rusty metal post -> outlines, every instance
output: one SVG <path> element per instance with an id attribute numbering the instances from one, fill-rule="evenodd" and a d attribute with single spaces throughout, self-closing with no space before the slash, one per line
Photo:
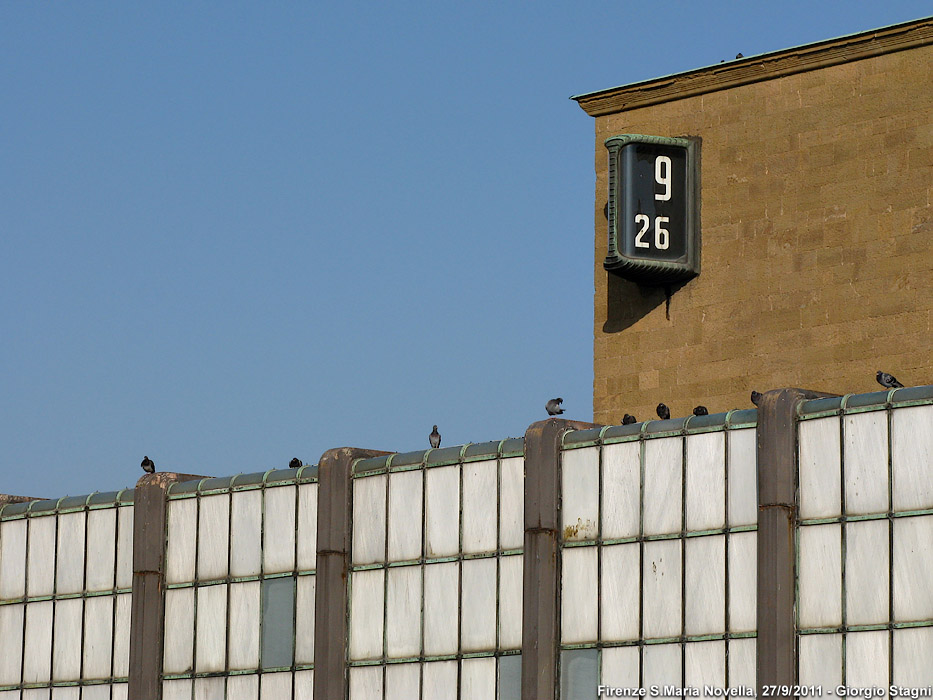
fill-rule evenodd
<path id="1" fill-rule="evenodd" d="M 134 496 L 133 545 L 133 568 L 128 696 L 134 700 L 161 700 L 161 680 L 164 625 L 164 558 L 166 539 L 166 490 L 171 483 L 207 478 L 203 476 L 168 472 L 158 472 L 143 476 L 137 483 Z"/>
<path id="2" fill-rule="evenodd" d="M 795 606 L 795 574 L 796 560 L 795 531 L 797 515 L 796 495 L 797 447 L 797 407 L 804 400 L 834 395 L 795 388 L 786 388 L 766 392 L 759 403 L 757 433 L 758 495 L 757 568 L 757 681 L 760 698 L 763 694 L 762 687 L 769 685 L 794 685 L 796 681 Z"/>
<path id="3" fill-rule="evenodd" d="M 352 467 L 356 460 L 389 454 L 381 451 L 344 447 L 329 450 L 322 455 L 318 465 L 317 561 L 316 572 L 314 649 L 315 653 L 314 684 L 313 696 L 315 700 L 345 700 L 348 696 L 347 651 L 348 635 L 348 605 L 347 589 L 350 558 L 352 498 Z"/>
<path id="4" fill-rule="evenodd" d="M 561 439 L 567 431 L 594 428 L 594 424 L 552 418 L 532 424 L 526 431 L 524 459 L 524 543 L 522 641 L 522 700 L 557 700 L 560 641 L 560 546 Z"/>

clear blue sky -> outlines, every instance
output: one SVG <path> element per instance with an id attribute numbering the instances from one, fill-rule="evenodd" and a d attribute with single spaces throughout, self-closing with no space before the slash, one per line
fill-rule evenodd
<path id="1" fill-rule="evenodd" d="M 285 466 L 294 455 L 312 464 L 328 448 L 346 445 L 401 451 L 426 448 L 431 425 L 438 423 L 445 445 L 520 436 L 553 396 L 563 396 L 568 418 L 592 418 L 593 122 L 568 96 L 779 49 L 929 16 L 929 0 L 882 2 L 495 3 L 491 2 L 325 3 L 2 3 L 0 15 L 0 492 L 51 497 L 134 485 L 145 453 L 162 469 L 220 475 Z"/>

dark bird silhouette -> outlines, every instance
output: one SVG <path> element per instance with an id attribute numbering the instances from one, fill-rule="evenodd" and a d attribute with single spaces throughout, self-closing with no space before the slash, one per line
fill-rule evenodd
<path id="1" fill-rule="evenodd" d="M 740 59 L 744 57 L 742 53 L 741 52 L 736 55 L 736 59 Z"/>
<path id="2" fill-rule="evenodd" d="M 693 414 L 696 416 L 706 416 L 710 414 L 706 406 L 701 405 L 697 405 L 693 410 Z"/>
<path id="3" fill-rule="evenodd" d="M 434 425 L 432 431 L 429 435 L 429 441 L 431 448 L 439 448 L 441 443 L 441 434 L 438 432 L 437 425 Z"/>
<path id="4" fill-rule="evenodd" d="M 302 461 L 296 457 L 295 457 L 290 460 L 289 464 L 289 468 L 296 469 L 302 467 L 303 465 Z"/>
<path id="5" fill-rule="evenodd" d="M 665 420 L 669 419 L 671 415 L 670 410 L 664 403 L 659 403 L 656 410 L 657 414 L 660 419 Z"/>
<path id="6" fill-rule="evenodd" d="M 904 386 L 892 375 L 879 370 L 876 374 L 876 379 L 879 384 L 886 388 L 900 388 Z"/>
<path id="7" fill-rule="evenodd" d="M 758 406 L 759 405 L 763 395 L 762 393 L 754 390 L 751 391 L 750 399 L 754 406 Z"/>
<path id="8" fill-rule="evenodd" d="M 151 474 L 155 472 L 155 466 L 154 461 L 149 458 L 149 457 L 145 455 L 141 463 L 141 466 L 144 471 Z"/>
<path id="9" fill-rule="evenodd" d="M 562 414 L 564 413 L 564 409 L 560 408 L 563 400 L 562 398 L 555 398 L 550 400 L 546 404 L 546 410 L 548 414 L 552 416 Z"/>
<path id="10" fill-rule="evenodd" d="M 637 422 L 636 418 L 632 414 L 625 413 L 622 420 L 622 425 L 628 425 L 633 424 Z"/>

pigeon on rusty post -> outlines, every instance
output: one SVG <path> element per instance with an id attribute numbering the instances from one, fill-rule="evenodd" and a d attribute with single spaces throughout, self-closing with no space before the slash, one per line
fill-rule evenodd
<path id="1" fill-rule="evenodd" d="M 141 466 L 144 471 L 151 474 L 155 472 L 155 464 L 148 456 L 144 456 L 144 457 L 141 463 Z"/>
<path id="2" fill-rule="evenodd" d="M 295 469 L 299 468 L 303 466 L 303 462 L 296 457 L 295 457 L 290 460 L 289 464 L 289 468 Z"/>
<path id="3" fill-rule="evenodd" d="M 706 416 L 710 414 L 706 406 L 701 405 L 697 405 L 693 410 L 693 416 Z"/>
<path id="4" fill-rule="evenodd" d="M 671 415 L 670 410 L 664 403 L 659 403 L 656 410 L 657 414 L 660 419 L 665 420 L 669 419 Z"/>
<path id="5" fill-rule="evenodd" d="M 556 398 L 549 400 L 546 404 L 546 410 L 548 414 L 552 416 L 562 414 L 564 413 L 564 408 L 563 410 L 561 406 L 563 399 L 561 398 Z"/>
<path id="6" fill-rule="evenodd" d="M 759 405 L 763 395 L 762 393 L 754 390 L 751 391 L 750 399 L 754 406 L 758 406 Z"/>
<path id="7" fill-rule="evenodd" d="M 625 413 L 622 420 L 622 425 L 628 425 L 633 424 L 637 422 L 636 418 L 632 414 Z"/>
<path id="8" fill-rule="evenodd" d="M 902 388 L 904 385 L 899 382 L 894 376 L 885 372 L 879 370 L 876 374 L 876 379 L 879 384 L 886 388 Z"/>
<path id="9" fill-rule="evenodd" d="M 431 448 L 435 449 L 440 447 L 441 441 L 441 435 L 438 431 L 438 426 L 434 424 L 432 431 L 429 436 L 429 441 Z"/>

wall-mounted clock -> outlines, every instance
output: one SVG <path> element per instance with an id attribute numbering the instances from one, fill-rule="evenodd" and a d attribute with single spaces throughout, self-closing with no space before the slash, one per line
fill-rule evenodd
<path id="1" fill-rule="evenodd" d="M 604 269 L 642 284 L 664 285 L 696 276 L 700 269 L 699 191 L 698 141 L 693 139 L 638 135 L 617 135 L 605 141 L 609 154 L 608 243 Z"/>

